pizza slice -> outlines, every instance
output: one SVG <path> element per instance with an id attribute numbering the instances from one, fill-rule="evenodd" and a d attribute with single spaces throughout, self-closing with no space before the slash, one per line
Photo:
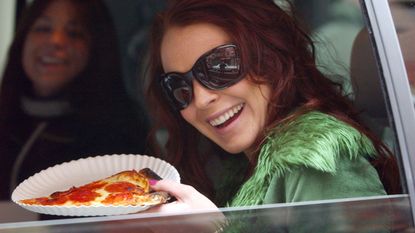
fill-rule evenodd
<path id="1" fill-rule="evenodd" d="M 54 206 L 124 206 L 133 205 L 131 206 L 155 205 L 167 202 L 170 198 L 168 194 L 164 192 L 155 192 L 150 189 L 149 180 L 154 179 L 160 180 L 161 178 L 149 168 L 144 168 L 139 171 L 133 170 L 129 170 L 120 172 L 104 179 L 99 180 L 77 187 L 73 187 L 65 191 L 61 191 L 55 192 L 48 196 L 22 200 L 18 201 L 23 204 L 31 205 Z"/>

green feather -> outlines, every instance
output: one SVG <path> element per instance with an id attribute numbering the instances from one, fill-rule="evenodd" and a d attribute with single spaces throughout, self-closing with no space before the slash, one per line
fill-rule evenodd
<path id="1" fill-rule="evenodd" d="M 305 114 L 288 123 L 277 127 L 270 133 L 261 149 L 254 175 L 244 183 L 232 201 L 230 206 L 242 206 L 262 204 L 264 198 L 271 180 L 275 176 L 282 176 L 294 168 L 301 166 L 313 168 L 317 170 L 334 174 L 336 171 L 336 162 L 339 156 L 345 156 L 351 160 L 360 155 L 375 155 L 375 148 L 369 139 L 354 128 L 346 123 L 330 115 L 314 111 Z"/>

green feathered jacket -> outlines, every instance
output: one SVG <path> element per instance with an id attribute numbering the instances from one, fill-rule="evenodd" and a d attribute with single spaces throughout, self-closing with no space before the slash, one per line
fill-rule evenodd
<path id="1" fill-rule="evenodd" d="M 288 123 L 279 126 L 269 135 L 261 149 L 256 167 L 253 174 L 242 186 L 231 202 L 229 206 L 245 206 L 272 203 L 284 203 L 315 200 L 382 195 L 386 194 L 376 171 L 367 160 L 368 156 L 375 156 L 375 150 L 370 140 L 354 128 L 330 115 L 313 111 L 305 114 Z"/>

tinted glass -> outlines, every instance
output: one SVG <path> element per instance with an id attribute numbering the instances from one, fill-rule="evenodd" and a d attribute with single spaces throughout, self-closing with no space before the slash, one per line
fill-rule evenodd
<path id="1" fill-rule="evenodd" d="M 414 103 L 415 103 L 415 46 L 414 42 L 415 36 L 415 1 L 409 0 L 389 0 L 391 11 L 395 25 L 398 36 L 405 65 Z"/>

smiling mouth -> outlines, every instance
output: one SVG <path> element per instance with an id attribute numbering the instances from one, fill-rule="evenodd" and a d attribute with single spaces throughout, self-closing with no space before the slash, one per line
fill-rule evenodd
<path id="1" fill-rule="evenodd" d="M 244 105 L 243 103 L 232 108 L 223 114 L 216 118 L 208 122 L 214 127 L 219 128 L 223 128 L 230 124 L 234 120 L 239 116 L 243 109 Z"/>
<path id="2" fill-rule="evenodd" d="M 66 63 L 64 59 L 51 56 L 43 56 L 39 58 L 41 59 L 40 60 L 41 64 L 46 65 L 64 65 Z"/>

